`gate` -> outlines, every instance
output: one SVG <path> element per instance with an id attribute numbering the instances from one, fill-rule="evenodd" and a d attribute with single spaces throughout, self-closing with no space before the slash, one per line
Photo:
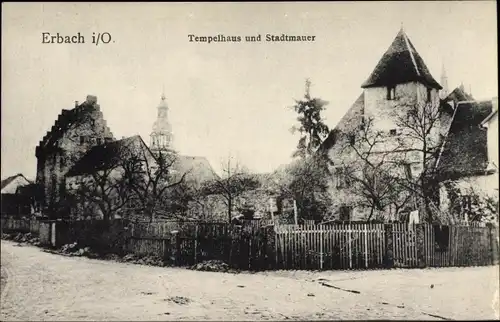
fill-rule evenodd
<path id="1" fill-rule="evenodd" d="M 393 226 L 393 252 L 394 266 L 402 268 L 414 267 L 418 267 L 417 246 L 417 227 L 415 224 L 399 223 L 395 223 Z"/>

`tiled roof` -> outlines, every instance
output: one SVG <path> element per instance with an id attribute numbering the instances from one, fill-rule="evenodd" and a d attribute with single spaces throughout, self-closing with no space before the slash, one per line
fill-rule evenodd
<path id="1" fill-rule="evenodd" d="M 342 132 L 346 133 L 350 132 L 360 126 L 362 121 L 362 117 L 364 114 L 364 93 L 362 93 L 353 104 L 346 113 L 337 124 L 335 128 L 331 131 L 327 137 L 322 143 L 318 150 L 321 151 L 327 151 L 335 144 L 339 134 Z"/>
<path id="2" fill-rule="evenodd" d="M 212 180 L 218 178 L 211 166 L 209 162 L 205 157 L 191 156 L 178 155 L 173 165 L 173 168 L 177 173 L 182 174 L 186 173 L 186 181 L 199 186 L 203 182 Z"/>
<path id="3" fill-rule="evenodd" d="M 452 122 L 438 166 L 438 171 L 443 178 L 454 178 L 468 176 L 478 174 L 484 174 L 487 168 L 488 163 L 487 146 L 487 135 L 486 131 L 482 130 L 479 125 L 492 111 L 492 105 L 491 101 L 485 101 L 481 102 L 460 102 L 457 106 L 454 118 Z"/>
<path id="4" fill-rule="evenodd" d="M 140 136 L 136 135 L 131 137 L 120 140 L 110 142 L 100 145 L 94 147 L 83 156 L 68 172 L 68 176 L 91 174 L 104 169 L 110 169 L 116 166 L 120 161 L 130 157 L 133 151 L 140 147 L 147 150 L 147 153 L 151 153 L 152 158 L 154 156 L 144 142 Z M 178 175 L 186 174 L 185 180 L 192 184 L 198 185 L 203 182 L 217 177 L 207 159 L 203 157 L 186 156 L 182 155 L 176 155 L 172 168 Z"/>
<path id="5" fill-rule="evenodd" d="M 442 100 L 445 102 L 453 101 L 455 105 L 459 102 L 469 101 L 473 101 L 474 99 L 470 94 L 466 93 L 463 87 L 457 87 L 445 98 Z"/>
<path id="6" fill-rule="evenodd" d="M 130 156 L 131 150 L 137 144 L 143 144 L 141 137 L 137 135 L 125 139 L 108 142 L 100 145 L 95 146 L 92 148 L 79 160 L 75 164 L 68 172 L 67 176 L 72 176 L 86 174 L 91 174 L 101 170 L 110 169 L 114 167 L 122 160 Z"/>
<path id="7" fill-rule="evenodd" d="M 403 30 L 402 28 L 388 49 L 384 54 L 367 80 L 362 84 L 362 88 L 393 85 L 415 81 L 421 82 L 433 88 L 442 89 L 438 82 L 432 76 L 423 60 Z"/>

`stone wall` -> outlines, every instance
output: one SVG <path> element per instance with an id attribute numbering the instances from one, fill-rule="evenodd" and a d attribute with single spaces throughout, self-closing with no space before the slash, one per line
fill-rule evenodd
<path id="1" fill-rule="evenodd" d="M 43 186 L 44 200 L 44 207 L 45 211 L 58 203 L 59 197 L 63 191 L 65 186 L 64 177 L 70 168 L 93 146 L 104 143 L 107 140 L 113 140 L 113 136 L 106 124 L 99 106 L 95 101 L 95 97 L 89 96 L 87 101 L 70 111 L 65 110 L 59 116 L 52 128 L 42 140 L 37 148 L 37 176 L 36 181 Z M 49 147 L 46 143 L 54 136 L 54 141 Z M 58 133 L 62 127 L 63 129 L 62 133 Z M 72 117 L 66 116 L 72 113 Z"/>
<path id="2" fill-rule="evenodd" d="M 219 220 L 228 221 L 228 215 L 227 213 L 228 209 L 225 199 L 222 195 L 210 195 L 201 197 L 196 201 L 190 202 L 188 209 L 188 216 L 192 218 L 197 218 L 207 220 Z M 264 218 L 270 218 L 269 203 L 271 195 L 265 191 L 260 189 L 245 191 L 243 194 L 235 198 L 233 202 L 233 216 L 240 214 L 242 209 L 247 208 L 251 209 L 255 211 L 255 215 Z"/>

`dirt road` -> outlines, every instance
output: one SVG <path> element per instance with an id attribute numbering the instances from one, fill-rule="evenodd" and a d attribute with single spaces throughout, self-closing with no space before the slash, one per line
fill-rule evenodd
<path id="1" fill-rule="evenodd" d="M 1 320 L 243 320 L 366 319 L 481 319 L 498 318 L 492 306 L 492 300 L 498 289 L 498 267 L 447 269 L 375 271 L 363 272 L 275 272 L 251 274 L 236 274 L 200 272 L 177 268 L 163 268 L 63 256 L 46 253 L 37 248 L 25 245 L 19 248 L 15 243 L 1 241 L 2 275 L 6 272 L 8 277 L 6 286 L 2 289 Z"/>

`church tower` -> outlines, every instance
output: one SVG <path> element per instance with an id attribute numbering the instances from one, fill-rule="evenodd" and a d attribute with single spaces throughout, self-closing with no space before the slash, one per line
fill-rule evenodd
<path id="1" fill-rule="evenodd" d="M 448 79 L 445 68 L 444 64 L 444 62 L 442 66 L 441 79 L 441 84 L 443 88 L 442 89 L 440 92 L 440 98 L 443 99 L 447 97 L 449 93 L 448 84 Z"/>
<path id="2" fill-rule="evenodd" d="M 151 140 L 150 144 L 150 148 L 153 153 L 164 152 L 169 152 L 173 151 L 173 136 L 171 126 L 168 119 L 168 106 L 166 102 L 165 94 L 162 94 L 160 103 L 157 108 L 158 111 L 157 116 L 157 120 L 154 122 L 152 131 L 150 135 Z"/>

